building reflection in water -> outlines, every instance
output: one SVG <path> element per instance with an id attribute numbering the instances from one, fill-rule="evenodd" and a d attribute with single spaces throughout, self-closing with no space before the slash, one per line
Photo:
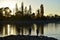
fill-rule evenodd
<path id="1" fill-rule="evenodd" d="M 16 29 L 15 25 L 6 24 L 8 25 L 4 25 L 3 28 L 3 36 L 10 35 L 16 35 Z"/>
<path id="2" fill-rule="evenodd" d="M 0 34 L 4 36 L 13 35 L 32 35 L 36 36 L 34 35 L 39 36 L 44 34 L 44 25 L 42 24 L 19 24 L 21 25 L 17 24 L 19 25 L 13 24 L 4 24 L 3 27 L 0 28 L 1 33 Z"/>
<path id="3" fill-rule="evenodd" d="M 44 34 L 44 25 L 42 24 L 37 24 L 37 35 L 39 35 L 43 36 Z"/>

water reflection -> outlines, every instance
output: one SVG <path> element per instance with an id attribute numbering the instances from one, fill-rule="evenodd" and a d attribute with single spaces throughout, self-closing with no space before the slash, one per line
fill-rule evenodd
<path id="1" fill-rule="evenodd" d="M 51 23 L 44 25 L 44 35 L 46 35 L 50 37 L 54 37 L 60 40 L 60 23 Z"/>
<path id="2" fill-rule="evenodd" d="M 42 24 L 37 24 L 37 31 L 36 31 L 38 36 L 39 33 L 39 35 L 43 35 L 44 33 L 44 25 Z"/>
<path id="3" fill-rule="evenodd" d="M 32 35 L 37 36 L 44 35 L 54 37 L 60 39 L 60 30 L 59 32 L 60 28 L 60 23 L 51 23 L 47 24 L 0 24 L 0 36 L 4 36 L 13 35 L 29 35 L 32 36 L 30 35 L 34 36 Z"/>
<path id="4" fill-rule="evenodd" d="M 11 35 L 35 35 L 39 36 L 37 35 L 42 34 L 43 36 L 44 32 L 44 28 L 42 24 L 41 25 L 39 24 L 18 24 L 20 25 L 12 24 L 2 24 L 1 28 L 0 29 L 0 34 L 4 36 Z"/>
<path id="5" fill-rule="evenodd" d="M 16 35 L 16 26 L 15 25 L 5 24 L 7 25 L 3 25 L 3 34 L 2 32 L 3 36 L 8 35 Z"/>

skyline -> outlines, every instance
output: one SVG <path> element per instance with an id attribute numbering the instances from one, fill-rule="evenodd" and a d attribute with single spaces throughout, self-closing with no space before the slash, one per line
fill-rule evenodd
<path id="1" fill-rule="evenodd" d="M 60 5 L 59 4 L 60 0 L 0 0 L 0 8 L 3 7 L 10 7 L 12 9 L 16 8 L 15 7 L 16 2 L 17 3 L 19 8 L 21 7 L 21 2 L 24 2 L 24 8 L 26 5 L 28 9 L 29 5 L 33 6 L 32 7 L 33 12 L 36 12 L 37 9 L 39 9 L 41 4 L 45 5 L 44 6 L 44 15 L 46 15 L 53 14 L 51 15 L 55 14 L 60 15 L 59 12 L 60 14 L 60 7 L 59 9 Z M 7 2 L 8 2 L 8 3 L 7 4 Z"/>

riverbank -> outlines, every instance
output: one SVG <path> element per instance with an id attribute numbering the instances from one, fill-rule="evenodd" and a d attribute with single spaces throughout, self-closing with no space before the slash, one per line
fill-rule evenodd
<path id="1" fill-rule="evenodd" d="M 28 36 L 18 35 L 9 35 L 11 36 L 1 37 L 0 36 L 0 40 L 58 40 L 55 38 L 44 36 L 32 36 L 26 35 Z"/>

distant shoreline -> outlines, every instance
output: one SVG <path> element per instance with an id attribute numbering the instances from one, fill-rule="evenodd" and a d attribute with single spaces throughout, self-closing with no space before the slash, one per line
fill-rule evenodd
<path id="1" fill-rule="evenodd" d="M 60 21 L 60 20 L 51 20 L 53 21 L 49 20 L 44 20 L 40 21 L 40 20 L 33 21 L 29 20 L 30 21 L 26 20 L 28 21 L 21 21 L 17 20 L 13 21 L 15 20 L 11 21 L 12 20 L 8 21 L 3 21 L 5 20 L 1 21 L 0 19 L 0 23 L 9 23 L 16 24 L 14 23 L 21 24 L 26 24 L 24 23 L 29 24 L 34 24 L 32 23 L 41 24 L 53 23 L 59 23 Z"/>

